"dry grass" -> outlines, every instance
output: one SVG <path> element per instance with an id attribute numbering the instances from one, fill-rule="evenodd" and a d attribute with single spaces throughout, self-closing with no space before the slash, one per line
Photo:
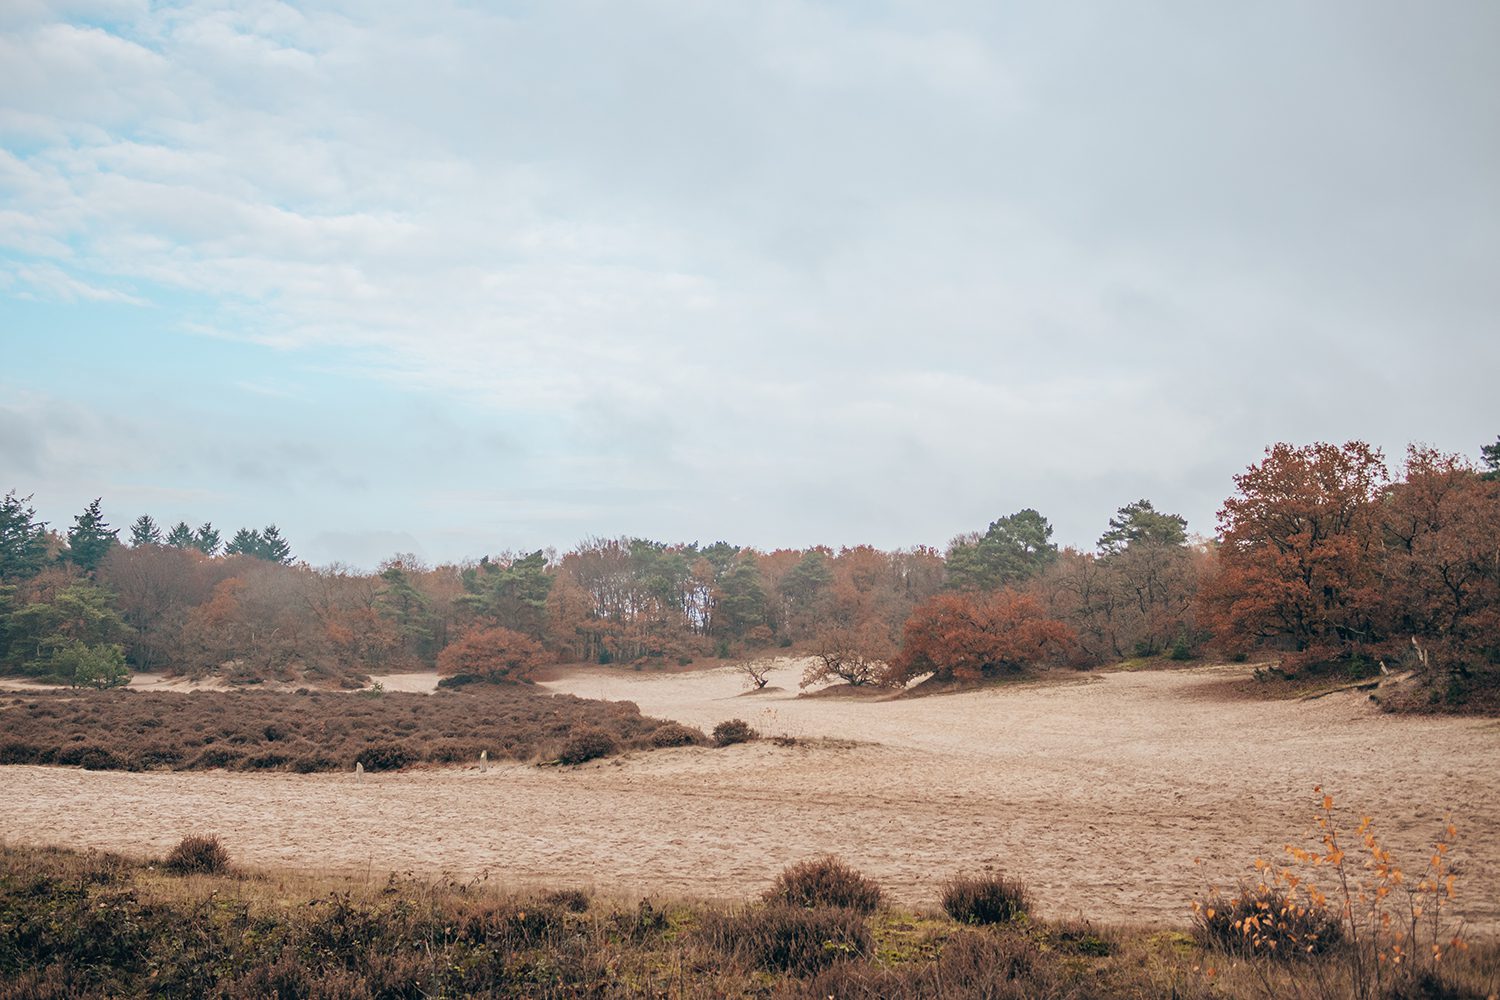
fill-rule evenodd
<path id="1" fill-rule="evenodd" d="M 1034 921 L 972 928 L 931 913 L 883 909 L 870 916 L 846 909 L 761 905 L 725 909 L 702 903 L 599 898 L 574 890 L 514 893 L 483 883 L 401 878 L 353 880 L 308 874 L 251 872 L 179 878 L 117 855 L 0 846 L 0 998 L 84 997 L 436 996 L 738 998 L 1050 998 L 1068 1000 L 1097 997 L 1245 1000 L 1258 997 L 1344 998 L 1357 995 L 1342 963 L 1321 957 L 1292 966 L 1223 957 L 1181 933 Z M 1462 954 L 1437 982 L 1414 977 L 1391 985 L 1381 999 L 1487 996 L 1500 982 L 1500 950 L 1477 946 Z"/>

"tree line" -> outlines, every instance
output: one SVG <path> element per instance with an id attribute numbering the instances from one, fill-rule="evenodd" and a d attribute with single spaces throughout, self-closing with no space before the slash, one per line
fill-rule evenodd
<path id="1" fill-rule="evenodd" d="M 1208 647 L 1231 656 L 1274 651 L 1288 671 L 1352 665 L 1364 669 L 1398 657 L 1463 678 L 1495 675 L 1500 647 L 1500 443 L 1483 448 L 1480 463 L 1414 446 L 1394 477 L 1377 449 L 1355 443 L 1274 446 L 1235 480 L 1212 539 L 1192 538 L 1185 519 L 1140 499 L 1117 508 L 1092 551 L 1057 546 L 1049 520 L 1036 509 L 1022 509 L 935 548 L 816 547 L 762 551 L 730 544 L 669 543 L 639 538 L 588 538 L 567 552 L 508 552 L 460 565 L 429 566 L 412 555 L 395 555 L 370 574 L 297 562 L 276 525 L 238 530 L 226 546 L 211 523 L 162 530 L 148 514 L 136 519 L 123 542 L 94 500 L 63 533 L 39 521 L 28 497 L 8 492 L 0 506 L 0 669 L 106 686 L 133 669 L 225 674 L 233 681 L 281 680 L 357 684 L 371 671 L 431 668 L 463 677 L 524 678 L 545 662 L 674 663 L 795 648 L 813 658 L 807 680 L 899 685 L 924 676 L 965 681 L 1050 662 L 1083 668 L 1134 656 L 1192 658 Z"/>

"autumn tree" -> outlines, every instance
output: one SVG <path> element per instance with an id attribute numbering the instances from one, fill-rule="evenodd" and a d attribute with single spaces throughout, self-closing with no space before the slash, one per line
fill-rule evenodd
<path id="1" fill-rule="evenodd" d="M 545 651 L 540 644 L 522 633 L 501 626 L 473 630 L 443 650 L 437 658 L 437 672 L 446 677 L 466 677 L 496 683 L 529 681 L 534 672 L 547 662 Z"/>
<path id="2" fill-rule="evenodd" d="M 1403 479 L 1387 488 L 1381 499 L 1378 516 L 1385 546 L 1380 572 L 1391 633 L 1413 642 L 1420 663 L 1432 653 L 1459 670 L 1500 658 L 1500 522 L 1500 481 L 1487 480 L 1465 458 L 1414 445 L 1409 449 Z"/>
<path id="3" fill-rule="evenodd" d="M 112 546 L 118 544 L 118 530 L 110 529 L 102 514 L 101 499 L 95 498 L 82 513 L 74 518 L 74 524 L 67 532 L 67 559 L 88 573 L 94 571 Z"/>
<path id="4" fill-rule="evenodd" d="M 1050 541 L 1053 529 L 1049 521 L 1034 509 L 1028 508 L 992 522 L 985 533 L 960 536 L 951 543 L 947 555 L 948 582 L 951 587 L 962 590 L 992 590 L 1021 583 L 1033 577 L 1056 559 L 1058 548 Z"/>
<path id="5" fill-rule="evenodd" d="M 799 685 L 804 688 L 820 683 L 837 680 L 858 687 L 883 682 L 888 672 L 888 663 L 897 651 L 889 629 L 883 622 L 868 619 L 857 625 L 830 625 L 818 633 L 813 642 L 813 657 L 804 671 Z"/>
<path id="6" fill-rule="evenodd" d="M 205 561 L 197 551 L 161 545 L 143 545 L 131 547 L 115 546 L 100 565 L 97 578 L 113 592 L 115 606 L 132 632 L 126 644 L 127 659 L 139 669 L 148 670 L 169 665 L 177 653 L 182 631 L 192 610 L 209 598 L 213 585 L 212 573 L 204 568 Z"/>
<path id="7" fill-rule="evenodd" d="M 939 680 L 976 681 L 983 678 L 1020 672 L 1029 666 L 1063 657 L 1075 639 L 1069 626 L 1048 616 L 1038 600 L 1008 589 L 992 593 L 951 593 L 939 595 L 919 606 L 905 625 L 900 651 L 891 662 L 891 680 L 898 685 L 928 674 Z"/>
<path id="8" fill-rule="evenodd" d="M 1388 477 L 1379 451 L 1359 441 L 1339 446 L 1322 443 L 1298 447 L 1282 443 L 1268 449 L 1264 460 L 1234 478 L 1237 490 L 1219 513 L 1220 545 L 1216 570 L 1204 587 L 1200 605 L 1217 638 L 1230 650 L 1266 646 L 1294 653 L 1292 665 L 1340 661 L 1370 650 L 1382 639 L 1378 619 L 1381 602 L 1377 572 L 1377 534 L 1374 523 L 1375 501 Z"/>

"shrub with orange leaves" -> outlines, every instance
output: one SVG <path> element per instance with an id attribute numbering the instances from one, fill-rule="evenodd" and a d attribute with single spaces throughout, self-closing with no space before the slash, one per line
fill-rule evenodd
<path id="1" fill-rule="evenodd" d="M 1004 673 L 1016 673 L 1031 665 L 1065 656 L 1076 640 L 1068 625 L 1050 617 L 1034 598 L 1007 589 L 994 593 L 955 593 L 940 595 L 919 606 L 905 625 L 901 651 L 890 662 L 890 681 L 897 685 L 929 673 L 936 679 L 971 681 Z"/>
<path id="2" fill-rule="evenodd" d="M 1333 797 L 1318 787 L 1319 807 L 1315 817 L 1317 844 L 1311 848 L 1288 844 L 1283 849 L 1293 864 L 1280 868 L 1260 858 L 1255 865 L 1261 877 L 1253 887 L 1242 883 L 1238 895 L 1227 898 L 1216 891 L 1193 903 L 1195 925 L 1206 944 L 1242 956 L 1287 958 L 1332 953 L 1346 962 L 1349 986 L 1358 1000 L 1393 996 L 1418 983 L 1442 983 L 1444 961 L 1455 952 L 1468 950 L 1460 926 L 1448 916 L 1456 891 L 1456 873 L 1450 857 L 1459 832 L 1451 822 L 1445 824 L 1421 873 L 1411 878 L 1377 836 L 1372 818 L 1361 817 L 1352 837 L 1340 827 Z M 1319 879 L 1329 886 L 1325 893 L 1313 883 Z"/>
<path id="3" fill-rule="evenodd" d="M 507 682 L 528 681 L 533 672 L 548 661 L 541 645 L 522 633 L 500 627 L 475 629 L 444 649 L 437 659 L 437 672 L 446 677 L 471 677 L 492 682 Z"/>

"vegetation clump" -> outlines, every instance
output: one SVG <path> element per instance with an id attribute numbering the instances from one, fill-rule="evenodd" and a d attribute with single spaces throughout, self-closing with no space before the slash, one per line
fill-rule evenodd
<path id="1" fill-rule="evenodd" d="M 577 730 L 571 735 L 558 756 L 558 760 L 564 764 L 573 765 L 608 756 L 618 751 L 618 744 L 610 735 L 602 730 L 590 727 Z"/>
<path id="2" fill-rule="evenodd" d="M 957 876 L 943 883 L 941 897 L 943 909 L 956 921 L 969 924 L 998 924 L 1012 921 L 1029 913 L 1032 906 L 1031 895 L 1023 883 L 1000 874 L 984 874 L 973 876 Z"/>
<path id="3" fill-rule="evenodd" d="M 712 738 L 716 747 L 724 747 L 734 744 L 752 741 L 758 739 L 760 734 L 742 719 L 731 719 L 717 723 L 712 732 Z"/>
<path id="4" fill-rule="evenodd" d="M 667 748 L 698 745 L 703 744 L 706 740 L 702 732 L 697 729 L 674 722 L 668 722 L 655 730 L 650 737 L 650 743 L 653 747 L 661 749 Z"/>
<path id="5" fill-rule="evenodd" d="M 163 863 L 164 870 L 177 875 L 210 875 L 227 873 L 231 867 L 229 854 L 217 835 L 191 835 L 183 838 L 167 856 Z"/>
<path id="6" fill-rule="evenodd" d="M 635 704 L 546 695 L 531 686 L 477 684 L 460 691 L 428 695 L 388 692 L 378 699 L 320 692 L 301 694 L 274 691 L 232 692 L 42 691 L 0 699 L 5 731 L 0 743 L 0 763 L 79 766 L 92 769 L 277 770 L 304 773 L 352 769 L 357 761 L 370 771 L 398 769 L 420 763 L 444 764 L 475 760 L 485 750 L 491 760 L 554 759 L 574 732 L 586 728 L 604 733 L 620 747 L 651 749 L 652 735 L 668 724 L 642 715 Z"/>
<path id="7" fill-rule="evenodd" d="M 871 939 L 867 922 L 858 911 L 837 907 L 804 907 L 773 903 L 763 907 L 751 907 L 734 913 L 711 915 L 704 925 L 703 935 L 713 948 L 723 954 L 763 970 L 803 976 L 816 972 L 834 963 L 866 956 L 870 952 Z"/>
<path id="8" fill-rule="evenodd" d="M 878 884 L 864 876 L 837 857 L 831 855 L 800 862 L 790 866 L 781 872 L 763 897 L 767 902 L 802 907 L 828 907 L 852 910 L 863 913 L 873 912 L 879 905 L 882 893 Z"/>

